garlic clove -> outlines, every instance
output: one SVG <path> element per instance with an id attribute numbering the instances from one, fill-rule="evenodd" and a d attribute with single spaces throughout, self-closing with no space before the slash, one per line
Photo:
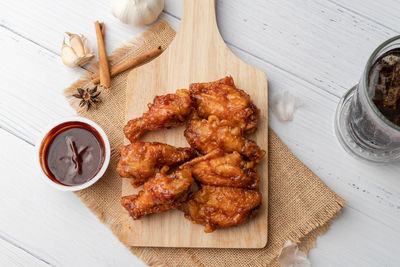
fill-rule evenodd
<path id="1" fill-rule="evenodd" d="M 81 38 L 84 48 L 85 53 L 86 55 L 89 54 L 93 54 L 93 50 L 92 46 L 90 42 L 86 37 L 82 35 Z"/>
<path id="2" fill-rule="evenodd" d="M 271 105 L 272 110 L 276 117 L 281 121 L 289 121 L 293 120 L 294 114 L 296 109 L 302 105 L 302 103 L 300 99 L 287 91 L 286 90 L 283 94 L 277 95 L 272 98 Z"/>
<path id="3" fill-rule="evenodd" d="M 289 240 L 287 240 L 284 245 L 279 256 L 278 257 L 278 262 L 280 266 L 281 267 L 311 267 L 311 264 L 307 257 L 307 256 L 303 251 L 299 250 L 297 244 Z"/>
<path id="4" fill-rule="evenodd" d="M 78 58 L 73 49 L 65 43 L 65 38 L 64 38 L 62 47 L 61 51 L 61 55 L 62 61 L 65 65 L 72 67 L 76 66 L 75 62 Z"/>
<path id="5" fill-rule="evenodd" d="M 65 32 L 69 37 L 69 45 L 67 45 L 64 38 L 62 46 L 61 53 L 62 60 L 64 64 L 71 67 L 82 66 L 89 62 L 95 57 L 88 39 L 85 36 L 71 33 L 69 32 Z"/>
<path id="6" fill-rule="evenodd" d="M 67 32 L 66 33 L 69 37 L 69 43 L 70 47 L 74 50 L 75 54 L 79 57 L 81 57 L 85 55 L 85 52 L 84 45 L 82 41 L 81 36 Z"/>

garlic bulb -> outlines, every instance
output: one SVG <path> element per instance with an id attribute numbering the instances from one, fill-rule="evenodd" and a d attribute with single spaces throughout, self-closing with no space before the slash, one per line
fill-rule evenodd
<path id="1" fill-rule="evenodd" d="M 85 36 L 66 32 L 69 37 L 69 45 L 65 43 L 65 38 L 64 38 L 61 50 L 61 54 L 62 62 L 66 65 L 70 67 L 82 66 L 92 60 L 95 56 L 91 48 L 90 44 L 88 40 Z"/>
<path id="2" fill-rule="evenodd" d="M 111 7 L 113 15 L 120 20 L 125 23 L 134 26 L 142 26 L 153 23 L 157 19 L 159 15 L 162 11 L 164 7 L 164 0 L 111 0 Z"/>
<path id="3" fill-rule="evenodd" d="M 310 261 L 308 259 L 306 254 L 300 250 L 298 248 L 297 244 L 289 240 L 287 240 L 284 245 L 278 258 L 278 262 L 280 266 L 281 267 L 310 267 L 311 265 Z"/>
<path id="4" fill-rule="evenodd" d="M 289 121 L 293 120 L 295 110 L 302 105 L 302 104 L 299 98 L 293 95 L 287 91 L 285 91 L 282 95 L 278 95 L 274 96 L 271 102 L 271 107 L 273 112 L 277 118 L 281 121 Z"/>

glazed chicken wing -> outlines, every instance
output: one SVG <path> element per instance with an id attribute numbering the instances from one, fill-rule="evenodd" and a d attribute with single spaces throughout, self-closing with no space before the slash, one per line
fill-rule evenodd
<path id="1" fill-rule="evenodd" d="M 198 114 L 202 118 L 207 118 L 211 115 L 215 115 L 222 120 L 228 120 L 234 126 L 238 126 L 247 134 L 255 131 L 259 115 L 259 110 L 252 102 L 249 95 L 242 90 L 236 88 L 232 77 L 229 76 L 213 82 L 203 83 L 194 83 L 190 84 L 190 95 L 196 106 Z"/>
<path id="2" fill-rule="evenodd" d="M 121 201 L 122 205 L 129 213 L 132 218 L 136 220 L 148 214 L 164 212 L 175 208 L 182 204 L 187 198 L 189 188 L 194 182 L 189 169 L 184 169 L 175 172 L 169 175 L 162 173 L 158 173 L 144 184 L 144 188 L 137 195 L 123 196 Z"/>
<path id="3" fill-rule="evenodd" d="M 136 187 L 140 186 L 164 166 L 173 166 L 181 164 L 195 156 L 196 154 L 195 150 L 190 148 L 178 148 L 166 144 L 154 142 L 138 142 L 123 146 L 118 147 L 121 155 L 116 169 L 121 177 L 130 178 L 134 178 L 132 184 Z"/>
<path id="4" fill-rule="evenodd" d="M 221 149 L 217 149 L 204 156 L 198 157 L 180 166 L 180 168 L 191 168 L 193 177 L 202 184 L 218 186 L 223 186 L 247 188 L 254 189 L 258 188 L 260 177 L 256 170 L 256 164 L 252 161 L 245 161 L 239 153 L 235 151 L 231 153 L 226 153 Z"/>
<path id="5" fill-rule="evenodd" d="M 207 119 L 198 119 L 195 115 L 188 123 L 187 127 L 184 134 L 189 144 L 194 148 L 198 150 L 203 154 L 208 153 L 215 149 L 220 148 L 227 152 L 237 151 L 251 160 L 257 162 L 265 155 L 265 151 L 261 150 L 255 142 L 244 137 L 240 127 L 234 127 L 226 120 L 219 120 L 216 116 L 212 115 Z"/>
<path id="6" fill-rule="evenodd" d="M 193 194 L 187 202 L 179 208 L 185 213 L 185 217 L 194 223 L 204 225 L 206 234 L 219 228 L 229 227 L 239 225 L 246 221 L 249 218 L 254 216 L 257 212 L 261 202 L 261 193 L 257 191 L 240 188 L 224 187 L 218 187 L 205 185 L 198 191 Z"/>
<path id="7" fill-rule="evenodd" d="M 175 94 L 169 94 L 155 97 L 153 103 L 148 105 L 149 110 L 140 117 L 129 121 L 124 128 L 125 137 L 132 142 L 134 142 L 140 138 L 145 132 L 149 131 L 178 126 L 183 124 L 186 119 L 191 112 L 192 108 L 192 102 L 190 96 L 189 91 L 185 89 L 177 90 Z"/>

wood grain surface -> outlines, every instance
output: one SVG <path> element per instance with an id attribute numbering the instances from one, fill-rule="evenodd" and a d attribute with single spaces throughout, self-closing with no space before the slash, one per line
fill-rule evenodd
<path id="1" fill-rule="evenodd" d="M 216 22 L 215 13 L 215 0 L 185 0 L 183 10 L 183 19 L 176 37 L 164 53 L 152 62 L 134 70 L 129 74 L 127 84 L 127 107 L 126 120 L 138 117 L 147 109 L 147 103 L 152 102 L 154 96 L 172 92 L 180 88 L 188 88 L 191 82 L 202 82 L 213 81 L 231 74 L 237 87 L 245 90 L 260 109 L 260 119 L 257 132 L 251 137 L 261 147 L 267 151 L 268 147 L 268 108 L 267 78 L 265 73 L 243 62 L 232 53 L 221 38 Z M 268 180 L 267 157 L 259 163 L 259 171 L 261 175 L 260 191 L 263 195 L 263 201 L 258 214 L 255 218 L 240 226 L 227 229 L 223 229 L 207 234 L 203 232 L 204 226 L 193 224 L 184 218 L 182 212 L 174 211 L 147 216 L 135 221 L 129 215 L 124 208 L 122 214 L 124 231 L 123 238 L 126 245 L 137 246 L 198 247 L 233 248 L 261 248 L 265 246 L 267 241 L 268 213 Z M 177 146 L 188 146 L 183 134 L 183 127 L 155 132 L 146 135 L 146 140 L 156 141 L 171 144 Z M 123 195 L 128 195 L 134 192 L 129 179 L 123 179 Z"/>

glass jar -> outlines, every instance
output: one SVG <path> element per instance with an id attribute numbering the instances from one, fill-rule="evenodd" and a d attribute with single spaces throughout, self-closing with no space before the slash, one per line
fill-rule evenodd
<path id="1" fill-rule="evenodd" d="M 386 87 L 378 83 L 382 83 L 382 79 L 389 83 L 395 79 L 392 77 L 382 77 L 378 70 L 383 70 L 380 64 L 385 59 L 394 51 L 399 51 L 400 56 L 400 36 L 396 36 L 382 43 L 372 54 L 368 60 L 362 76 L 358 84 L 352 88 L 344 95 L 340 101 L 336 112 L 335 121 L 335 131 L 339 141 L 346 151 L 357 158 L 376 163 L 388 163 L 400 160 L 400 129 L 399 122 L 394 123 L 392 116 L 390 120 L 384 116 L 381 109 L 376 105 L 377 91 L 381 96 L 383 92 L 389 92 L 386 89 L 378 90 L 377 84 L 382 88 Z M 400 119 L 400 99 L 399 101 L 399 109 L 397 109 L 397 101 L 394 105 L 395 109 L 392 113 L 398 114 Z M 393 74 L 400 75 L 400 72 L 393 72 Z M 396 76 L 400 79 L 400 76 Z"/>

